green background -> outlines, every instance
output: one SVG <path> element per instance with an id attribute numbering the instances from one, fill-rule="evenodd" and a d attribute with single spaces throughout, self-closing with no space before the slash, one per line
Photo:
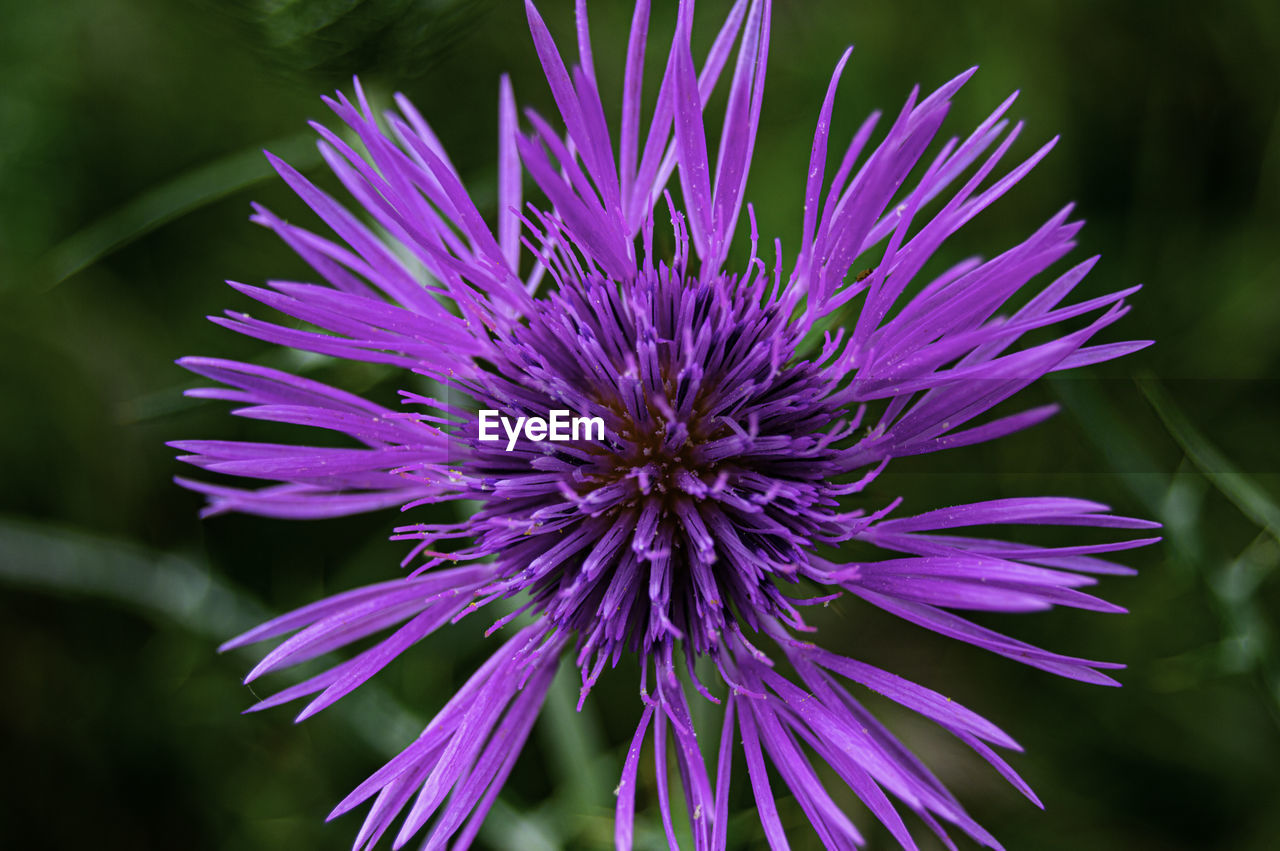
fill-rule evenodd
<path id="1" fill-rule="evenodd" d="M 181 470 L 163 440 L 262 436 L 218 405 L 183 400 L 191 379 L 172 362 L 189 353 L 294 365 L 355 390 L 391 391 L 397 378 L 366 366 L 311 364 L 216 328 L 203 315 L 248 305 L 221 281 L 300 277 L 306 271 L 269 233 L 246 222 L 250 199 L 310 222 L 258 153 L 265 145 L 316 174 L 307 118 L 326 118 L 319 96 L 359 74 L 382 104 L 395 89 L 409 93 L 441 136 L 484 211 L 494 208 L 497 75 L 510 71 L 520 101 L 551 110 L 515 0 L 202 0 L 0 2 L 0 338 L 0 717 L 5 751 L 0 844 L 16 848 L 346 849 L 360 817 L 323 825 L 328 809 L 407 741 L 492 647 L 477 619 L 426 640 L 355 697 L 295 728 L 286 710 L 239 718 L 254 696 L 239 683 L 252 655 L 215 655 L 215 645 L 261 617 L 354 585 L 395 576 L 402 548 L 385 540 L 390 514 L 316 523 L 196 517 L 200 500 L 170 483 Z M 857 44 L 838 103 L 837 138 L 875 107 L 895 111 L 914 82 L 932 88 L 974 63 L 983 68 L 958 98 L 943 133 L 964 134 L 1015 87 L 1024 93 L 1012 112 L 1029 123 L 1014 156 L 1061 132 L 1062 142 L 1030 178 L 952 241 L 946 257 L 1002 251 L 1071 199 L 1088 222 L 1073 259 L 1103 253 L 1081 296 L 1146 283 L 1111 339 L 1157 338 L 1158 345 L 1122 362 L 1042 384 L 1025 398 L 1064 404 L 1054 421 L 996 444 L 893 465 L 867 499 L 904 495 L 906 511 L 999 496 L 1062 494 L 1091 498 L 1166 523 L 1166 543 L 1131 555 L 1140 577 L 1105 580 L 1101 593 L 1133 611 L 1127 617 L 1071 611 L 984 621 L 1056 651 L 1128 662 L 1121 691 L 1074 684 L 923 632 L 846 600 L 815 616 L 826 644 L 944 691 L 1007 728 L 1028 750 L 1012 758 L 1048 806 L 1038 812 L 976 758 L 922 721 L 880 703 L 871 704 L 1010 849 L 1273 849 L 1280 843 L 1280 642 L 1276 634 L 1280 521 L 1280 382 L 1280 7 L 1273 3 L 893 3 L 779 0 L 763 123 L 749 190 L 764 232 L 796 245 L 809 140 L 829 72 L 846 43 Z M 572 677 L 559 680 L 529 747 L 481 838 L 491 848 L 606 847 L 621 749 L 638 717 L 633 668 L 608 676 L 578 717 Z M 609 105 L 616 106 L 628 4 L 592 3 L 597 63 Z M 745 778 L 736 777 L 734 847 L 761 846 Z M 662 848 L 649 768 L 641 794 L 641 846 Z M 796 848 L 818 847 L 796 806 L 782 802 Z M 567 51 L 571 3 L 541 4 Z M 727 4 L 707 1 L 698 10 L 702 46 Z M 876 849 L 889 840 L 858 811 Z M 656 3 L 659 30 L 670 27 L 670 4 Z"/>

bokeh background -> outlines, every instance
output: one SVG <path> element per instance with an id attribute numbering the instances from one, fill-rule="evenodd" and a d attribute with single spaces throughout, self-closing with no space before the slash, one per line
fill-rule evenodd
<path id="1" fill-rule="evenodd" d="M 183 354 L 213 354 L 300 368 L 354 390 L 389 391 L 398 378 L 377 369 L 304 360 L 215 328 L 204 315 L 248 305 L 221 281 L 300 277 L 306 270 L 269 233 L 246 222 L 251 199 L 303 221 L 308 214 L 267 171 L 263 146 L 318 174 L 307 119 L 325 117 L 319 97 L 359 73 L 378 101 L 404 90 L 434 124 L 483 209 L 493 210 L 497 75 L 511 72 L 519 99 L 551 112 L 517 0 L 2 0 L 0 10 L 0 721 L 3 745 L 0 845 L 13 848 L 341 849 L 349 846 L 360 817 L 322 824 L 331 805 L 405 743 L 491 648 L 477 619 L 425 641 L 358 695 L 296 727 L 287 709 L 240 718 L 255 696 L 239 682 L 252 656 L 214 653 L 218 643 L 261 618 L 332 592 L 395 575 L 402 547 L 385 541 L 392 515 L 305 524 L 237 517 L 198 521 L 199 499 L 170 483 L 179 470 L 165 439 L 263 436 L 220 406 L 182 399 L 192 380 L 172 363 Z M 1063 134 L 1050 159 L 949 246 L 948 257 L 999 252 L 1071 199 L 1087 221 L 1075 259 L 1102 253 L 1084 296 L 1145 282 L 1132 314 L 1108 338 L 1157 338 L 1158 345 L 1120 363 L 1044 383 L 1025 398 L 1064 406 L 1052 422 L 997 444 L 893 465 L 868 499 L 905 495 L 907 510 L 1000 496 L 1058 493 L 1088 497 L 1167 524 L 1165 544 L 1131 555 L 1139 577 L 1105 580 L 1103 594 L 1133 610 L 1127 617 L 1074 611 L 985 620 L 1017 636 L 1071 654 L 1128 662 L 1122 690 L 1083 686 L 948 642 L 846 600 L 817 616 L 827 644 L 951 694 L 1011 731 L 1028 750 L 1012 759 L 1048 805 L 1038 812 L 976 758 L 916 718 L 873 704 L 1010 849 L 1272 849 L 1280 846 L 1280 478 L 1280 6 L 1272 2 L 891 3 L 778 0 L 763 125 L 749 189 L 764 231 L 796 245 L 809 138 L 829 72 L 846 43 L 857 44 L 838 104 L 837 135 L 847 134 L 871 108 L 896 109 L 914 82 L 932 88 L 974 63 L 983 69 L 959 96 L 945 132 L 964 134 L 1014 88 L 1027 129 L 1014 154 Z M 558 681 L 524 758 L 481 836 L 486 848 L 607 848 L 619 756 L 636 720 L 634 669 L 604 681 L 578 716 L 572 679 Z M 629 4 L 592 2 L 602 83 L 616 87 Z M 762 845 L 745 782 L 737 780 L 731 834 L 742 849 Z M 640 845 L 662 848 L 649 771 Z M 818 847 L 796 806 L 782 802 L 797 848 Z M 571 3 L 542 3 L 554 30 L 568 38 Z M 704 46 L 727 3 L 704 0 L 699 11 Z M 873 848 L 889 848 L 888 837 L 870 828 Z"/>

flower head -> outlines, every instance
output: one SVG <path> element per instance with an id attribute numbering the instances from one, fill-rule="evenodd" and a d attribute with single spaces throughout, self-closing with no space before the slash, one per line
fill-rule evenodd
<path id="1" fill-rule="evenodd" d="M 690 50 L 693 2 L 683 2 L 652 115 L 641 121 L 649 3 L 637 2 L 627 50 L 619 132 L 608 128 L 594 71 L 584 2 L 578 1 L 579 62 L 570 72 L 535 7 L 527 5 L 530 27 L 564 130 L 530 110 L 522 127 L 509 80 L 500 86 L 499 201 L 495 228 L 482 217 L 427 122 L 401 97 L 398 111 L 377 117 L 361 92 L 327 101 L 360 144 L 317 124 L 323 156 L 362 212 L 358 217 L 275 157 L 276 170 L 335 234 L 323 237 L 257 207 L 255 214 L 313 267 L 321 282 L 235 288 L 312 328 L 283 326 L 234 312 L 215 320 L 248 336 L 329 356 L 391 365 L 426 377 L 439 392 L 405 392 L 398 412 L 310 379 L 243 363 L 192 357 L 182 364 L 222 385 L 194 393 L 244 404 L 241 415 L 326 429 L 354 439 L 350 448 L 212 441 L 181 441 L 186 460 L 209 471 L 269 481 L 257 490 L 183 481 L 209 496 L 209 513 L 235 511 L 304 519 L 465 499 L 479 506 L 462 521 L 401 525 L 396 536 L 411 542 L 410 576 L 343 593 L 272 621 L 229 643 L 236 646 L 292 633 L 255 667 L 251 679 L 384 632 L 381 641 L 254 708 L 310 697 L 300 720 L 338 701 L 427 634 L 495 601 L 513 601 L 492 629 L 516 629 L 408 747 L 337 806 L 336 815 L 374 798 L 355 845 L 371 848 L 401 815 L 396 848 L 431 824 L 426 847 L 467 846 L 512 767 L 564 653 L 581 669 L 583 701 L 604 671 L 631 653 L 643 663 L 637 731 L 620 774 L 616 844 L 631 847 L 639 756 L 652 733 L 663 822 L 673 838 L 666 765 L 670 736 L 697 848 L 725 847 L 729 781 L 739 748 L 769 844 L 786 848 L 767 766 L 772 766 L 829 848 L 861 844 L 859 831 L 830 797 L 812 762 L 825 761 L 905 847 L 915 847 L 890 795 L 945 838 L 947 824 L 988 846 L 997 843 L 844 686 L 847 679 L 925 715 L 971 747 L 1034 801 L 1033 793 L 991 747 L 1017 748 L 1001 729 L 940 694 L 803 640 L 802 606 L 849 593 L 918 625 L 1066 677 L 1107 684 L 1109 664 L 1054 654 L 981 627 L 952 611 L 1120 610 L 1080 590 L 1125 568 L 1098 557 L 1151 539 L 1051 548 L 968 534 L 981 525 L 1056 524 L 1140 530 L 1154 524 L 1108 515 L 1104 506 L 1074 498 L 1023 498 L 956 506 L 910 516 L 858 496 L 892 459 L 995 439 L 1047 418 L 1049 407 L 973 422 L 1044 374 L 1114 358 L 1146 344 L 1090 342 L 1125 313 L 1124 292 L 1067 304 L 1093 259 L 1043 284 L 1030 284 L 1071 249 L 1079 225 L 1065 208 L 1019 244 L 990 260 L 969 259 L 925 281 L 920 271 L 944 241 L 1019 181 L 1053 145 L 990 180 L 1022 127 L 1003 120 L 1012 96 L 971 133 L 924 157 L 968 71 L 921 100 L 915 91 L 877 142 L 878 114 L 861 125 L 828 180 L 828 137 L 837 85 L 850 54 L 840 57 L 820 111 L 806 183 L 801 245 L 790 262 L 777 241 L 763 252 L 749 206 L 749 259 L 729 265 L 760 115 L 770 30 L 769 0 L 736 3 L 700 68 Z M 696 740 L 689 699 L 724 703 L 719 759 L 711 771 Z M 518 425 L 560 410 L 599 419 L 600 429 L 563 442 Z M 715 162 L 708 151 L 704 106 L 733 58 Z M 850 563 L 828 555 L 851 541 L 880 548 L 888 557 Z M 495 442 L 484 434 L 489 412 L 506 417 L 509 437 Z M 670 225 L 672 251 L 655 251 L 655 232 Z M 1048 327 L 1057 337 L 1022 345 L 1025 334 Z M 697 660 L 708 659 L 716 681 L 698 679 Z M 527 176 L 543 199 L 522 205 Z"/>

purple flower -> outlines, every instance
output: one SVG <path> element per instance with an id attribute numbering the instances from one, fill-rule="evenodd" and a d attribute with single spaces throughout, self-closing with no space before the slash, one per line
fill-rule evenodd
<path id="1" fill-rule="evenodd" d="M 1095 262 L 1087 259 L 1045 284 L 1030 282 L 1070 251 L 1079 226 L 1066 207 L 1019 244 L 990 260 L 969 259 L 928 280 L 919 273 L 943 242 L 1028 173 L 1053 142 L 1008 171 L 996 170 L 1022 127 L 1003 120 L 1012 96 L 970 134 L 924 157 L 968 71 L 921 100 L 916 91 L 875 143 L 879 114 L 863 122 L 828 178 L 828 134 L 843 55 L 821 106 L 806 182 L 801 244 L 790 260 L 779 243 L 761 248 L 749 205 L 749 260 L 727 262 L 740 221 L 762 101 L 770 30 L 769 0 L 739 0 L 700 67 L 690 51 L 693 2 L 683 2 L 653 113 L 644 121 L 641 92 L 650 4 L 638 2 L 626 53 L 620 129 L 610 130 L 596 82 L 584 2 L 577 2 L 578 65 L 568 70 L 535 7 L 527 5 L 533 39 L 565 131 L 530 110 L 520 124 L 510 80 L 501 81 L 497 227 L 483 219 L 431 129 L 407 100 L 379 118 L 361 93 L 327 101 L 364 148 L 317 124 L 321 152 L 360 210 L 356 216 L 279 159 L 272 164 L 334 234 L 323 237 L 257 207 L 255 216 L 309 263 L 322 282 L 233 287 L 301 323 L 281 325 L 233 312 L 214 321 L 255 338 L 336 358 L 388 364 L 423 377 L 434 392 L 404 392 L 400 411 L 287 372 L 223 360 L 189 357 L 182 365 L 222 385 L 193 394 L 243 404 L 236 414 L 347 435 L 351 448 L 217 441 L 180 441 L 185 460 L 207 471 L 268 482 L 248 489 L 183 480 L 209 497 L 208 514 L 236 511 L 286 518 L 315 518 L 465 499 L 479 505 L 464 521 L 401 525 L 396 537 L 413 542 L 410 576 L 347 592 L 278 618 L 228 643 L 229 648 L 289 634 L 249 675 L 249 680 L 383 633 L 379 642 L 253 708 L 310 698 L 299 720 L 334 704 L 427 634 L 493 602 L 509 601 L 491 631 L 523 623 L 435 716 L 419 738 L 338 804 L 334 816 L 373 800 L 355 846 L 371 848 L 399 817 L 396 848 L 430 825 L 426 848 L 468 846 L 518 756 L 565 652 L 581 670 L 583 701 L 603 671 L 631 653 L 642 662 L 638 723 L 617 787 L 616 845 L 631 847 L 639 758 L 652 740 L 662 821 L 674 847 L 667 760 L 670 740 L 697 849 L 725 847 L 732 762 L 741 758 L 770 846 L 787 847 L 773 797 L 780 778 L 828 848 L 861 844 L 859 831 L 829 795 L 813 758 L 850 787 L 905 848 L 915 846 L 891 797 L 945 839 L 948 824 L 984 845 L 999 847 L 938 780 L 859 703 L 847 683 L 879 693 L 931 719 L 974 750 L 1034 802 L 1035 795 L 992 747 L 1018 749 L 1005 732 L 941 694 L 810 643 L 800 607 L 850 594 L 926 628 L 1062 676 L 1107 685 L 1115 665 L 1051 653 L 977 625 L 953 610 L 1028 612 L 1059 606 L 1122 611 L 1082 591 L 1100 575 L 1130 572 L 1098 555 L 1150 543 L 1150 538 L 1056 548 L 998 540 L 968 530 L 995 524 L 1152 528 L 1081 499 L 1045 497 L 975 503 L 909 515 L 858 496 L 892 459 L 995 439 L 1046 419 L 1052 406 L 981 420 L 988 411 L 1044 374 L 1119 357 L 1147 344 L 1091 342 L 1125 313 L 1128 290 L 1072 304 L 1066 299 Z M 724 703 L 717 765 L 705 765 L 688 701 Z M 559 441 L 525 424 L 556 411 L 598 418 L 602 431 Z M 729 76 L 727 106 L 713 159 L 703 107 L 721 77 Z M 827 557 L 850 541 L 887 551 L 879 560 L 848 562 Z M 481 417 L 500 416 L 509 432 L 489 441 Z M 526 176 L 546 200 L 523 205 Z M 694 661 L 707 660 L 716 680 L 699 681 Z"/>

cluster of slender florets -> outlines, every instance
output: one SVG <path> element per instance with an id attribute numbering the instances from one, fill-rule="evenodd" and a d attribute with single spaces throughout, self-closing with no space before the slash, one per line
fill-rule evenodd
<path id="1" fill-rule="evenodd" d="M 718 653 L 724 630 L 741 624 L 758 631 L 761 614 L 801 623 L 781 587 L 811 575 L 807 553 L 817 542 L 834 543 L 845 537 L 836 520 L 842 473 L 840 447 L 854 430 L 843 414 L 840 378 L 796 353 L 802 341 L 781 298 L 781 284 L 753 254 L 745 276 L 716 273 L 702 280 L 689 273 L 681 216 L 672 213 L 678 240 L 673 264 L 649 261 L 651 246 L 635 275 L 625 282 L 582 270 L 568 250 L 560 251 L 553 265 L 556 290 L 535 304 L 523 321 L 496 338 L 487 370 L 457 383 L 472 404 L 518 418 L 556 409 L 594 412 L 604 420 L 604 440 L 559 443 L 525 440 L 501 447 L 479 441 L 474 413 L 455 409 L 459 468 L 466 470 L 482 509 L 462 524 L 478 541 L 468 554 L 493 553 L 497 579 L 484 593 L 507 597 L 530 591 L 530 608 L 579 636 L 584 678 L 593 683 L 606 659 L 615 664 L 624 649 L 648 655 L 664 642 L 682 641 L 693 655 Z M 448 531 L 401 529 L 429 545 Z"/>

